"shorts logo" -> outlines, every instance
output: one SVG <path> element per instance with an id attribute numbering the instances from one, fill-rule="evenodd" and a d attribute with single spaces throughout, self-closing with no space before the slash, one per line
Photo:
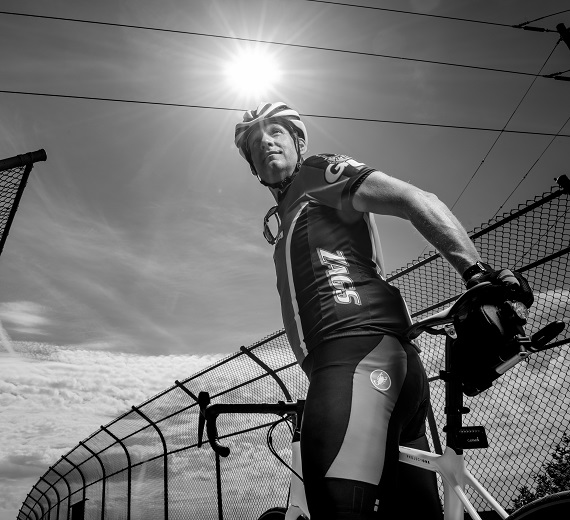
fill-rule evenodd
<path id="1" fill-rule="evenodd" d="M 381 391 L 387 391 L 391 386 L 391 378 L 384 370 L 378 369 L 373 371 L 370 375 L 370 379 L 373 386 L 377 389 Z"/>

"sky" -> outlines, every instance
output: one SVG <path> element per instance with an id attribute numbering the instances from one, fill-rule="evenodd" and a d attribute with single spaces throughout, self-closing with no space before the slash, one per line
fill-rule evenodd
<path id="1" fill-rule="evenodd" d="M 503 26 L 528 22 L 553 31 L 560 22 L 570 27 L 570 13 L 564 0 L 498 0 L 490 3 L 471 0 L 359 0 L 360 7 L 304 0 L 101 0 L 97 2 L 52 0 L 0 0 L 0 159 L 44 148 L 48 159 L 34 167 L 0 260 L 0 520 L 14 519 L 25 496 L 48 466 L 103 424 L 183 378 L 282 327 L 272 263 L 272 250 L 262 237 L 262 218 L 274 202 L 269 192 L 258 184 L 233 145 L 233 132 L 244 111 L 263 101 L 284 101 L 301 113 L 309 131 L 309 153 L 341 153 L 438 195 L 470 230 L 550 189 L 556 177 L 568 173 L 570 82 L 535 76 L 570 70 L 570 50 L 555 32 L 526 31 Z M 400 268 L 432 249 L 406 221 L 377 216 L 387 272 Z M 261 79 L 276 79 L 266 90 L 243 86 L 226 71 L 245 55 Z M 494 23 L 470 23 L 456 18 Z"/>

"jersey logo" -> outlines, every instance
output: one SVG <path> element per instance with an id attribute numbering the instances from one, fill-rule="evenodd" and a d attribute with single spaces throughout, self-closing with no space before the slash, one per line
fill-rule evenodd
<path id="1" fill-rule="evenodd" d="M 333 295 L 336 302 L 340 304 L 347 304 L 354 303 L 361 306 L 361 300 L 357 291 L 356 291 L 348 269 L 349 265 L 342 251 L 337 251 L 335 254 L 320 248 L 317 248 L 317 250 L 321 264 L 327 268 L 327 275 L 329 284 L 333 290 Z"/>
<path id="2" fill-rule="evenodd" d="M 373 371 L 370 375 L 370 379 L 373 386 L 377 389 L 381 391 L 387 391 L 391 386 L 391 378 L 386 371 L 378 369 Z"/>
<path id="3" fill-rule="evenodd" d="M 321 154 L 317 156 L 323 159 L 329 163 L 325 171 L 325 179 L 328 184 L 334 184 L 341 176 L 347 166 L 352 166 L 356 168 L 365 165 L 358 162 L 346 155 Z"/>

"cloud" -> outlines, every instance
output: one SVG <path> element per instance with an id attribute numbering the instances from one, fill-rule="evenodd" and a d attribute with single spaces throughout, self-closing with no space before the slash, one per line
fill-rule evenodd
<path id="1" fill-rule="evenodd" d="M 30 333 L 37 334 L 42 332 L 42 326 L 49 324 L 49 320 L 44 316 L 45 312 L 45 308 L 37 303 L 28 301 L 18 301 L 14 302 L 8 302 L 0 303 L 0 321 L 10 324 L 14 330 L 24 333 Z"/>
<path id="2" fill-rule="evenodd" d="M 65 453 L 114 418 L 171 386 L 175 379 L 184 379 L 218 360 L 220 355 L 196 355 L 146 356 L 98 351 L 91 351 L 61 347 L 46 344 L 16 341 L 12 343 L 15 354 L 0 353 L 0 476 L 3 497 L 0 501 L 0 510 L 19 508 L 26 495 L 42 474 Z"/>

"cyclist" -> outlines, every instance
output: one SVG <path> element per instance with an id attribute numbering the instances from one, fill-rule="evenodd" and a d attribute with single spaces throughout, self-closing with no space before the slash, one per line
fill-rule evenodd
<path id="1" fill-rule="evenodd" d="M 275 246 L 274 259 L 284 324 L 288 340 L 309 381 L 301 434 L 302 469 L 311 519 L 442 518 L 434 473 L 398 463 L 398 444 L 428 450 L 425 423 L 429 400 L 428 381 L 416 347 L 404 339 L 401 333 L 411 322 L 405 303 L 398 290 L 386 282 L 378 233 L 372 213 L 406 218 L 466 280 L 497 278 L 496 272 L 483 262 L 461 224 L 436 196 L 378 171 L 345 155 L 319 154 L 304 159 L 308 144 L 307 130 L 298 113 L 282 102 L 260 104 L 255 110 L 247 111 L 235 130 L 235 144 L 261 184 L 267 186 L 278 204 L 266 214 L 264 235 Z M 267 222 L 275 214 L 279 228 L 274 236 Z"/>

